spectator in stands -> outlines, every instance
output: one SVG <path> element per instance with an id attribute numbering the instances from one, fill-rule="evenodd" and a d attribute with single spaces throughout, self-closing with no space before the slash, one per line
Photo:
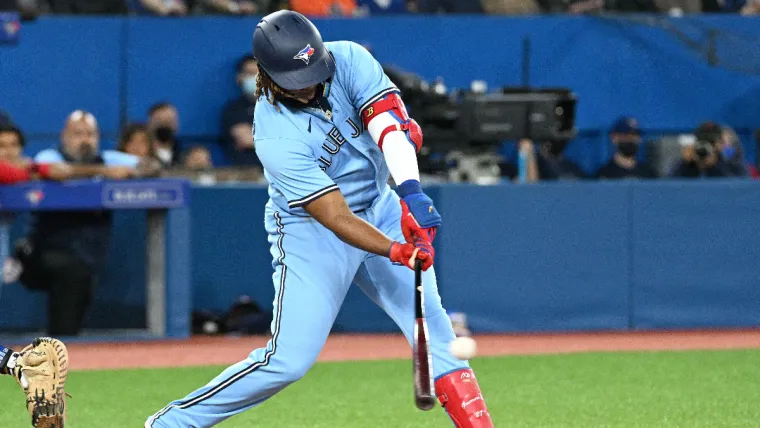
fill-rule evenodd
<path id="1" fill-rule="evenodd" d="M 740 15 L 747 16 L 756 15 L 760 14 L 760 0 L 746 0 L 739 11 Z"/>
<path id="2" fill-rule="evenodd" d="M 539 178 L 541 181 L 558 180 L 573 180 L 586 178 L 584 171 L 575 163 L 565 157 L 563 153 L 569 141 L 564 139 L 555 139 L 544 142 L 537 151 L 536 161 L 538 169 Z"/>
<path id="3" fill-rule="evenodd" d="M 24 250 L 16 252 L 23 268 L 20 280 L 29 289 L 46 291 L 49 295 L 48 304 L 48 335 L 78 335 L 107 253 L 112 218 L 110 211 L 58 211 L 54 212 L 40 212 L 33 215 L 31 233 L 19 246 Z M 101 151 L 99 147 L 99 133 L 97 121 L 91 113 L 77 110 L 68 117 L 61 135 L 60 148 L 44 150 L 36 156 L 35 162 L 53 165 L 72 164 L 82 168 L 90 167 L 92 172 L 105 173 L 110 179 L 125 179 L 137 175 L 138 157 L 113 151 Z"/>
<path id="4" fill-rule="evenodd" d="M 188 6 L 185 0 L 129 0 L 131 8 L 136 14 L 141 15 L 174 16 L 184 16 L 188 14 Z"/>
<path id="5" fill-rule="evenodd" d="M 190 148 L 184 158 L 184 167 L 190 170 L 198 171 L 211 169 L 213 166 L 211 155 L 209 151 L 206 147 L 198 145 Z"/>
<path id="6" fill-rule="evenodd" d="M 250 15 L 267 10 L 269 0 L 260 0 L 256 1 L 242 0 L 202 0 L 199 5 L 199 11 L 204 14 L 218 14 L 241 15 Z"/>
<path id="7" fill-rule="evenodd" d="M 726 126 L 722 126 L 721 151 L 721 156 L 725 163 L 727 169 L 733 176 L 746 177 L 750 176 L 749 168 L 751 164 L 747 162 L 744 156 L 744 152 L 738 135 L 733 128 Z"/>
<path id="8" fill-rule="evenodd" d="M 21 130 L 11 123 L 0 123 L 0 184 L 12 184 L 25 181 L 41 179 L 60 181 L 75 178 L 86 178 L 100 176 L 117 179 L 122 177 L 124 173 L 123 169 L 86 165 L 69 165 L 57 163 L 39 162 L 26 158 L 22 152 L 25 142 L 25 138 Z"/>
<path id="9" fill-rule="evenodd" d="M 600 168 L 596 174 L 596 178 L 603 179 L 646 178 L 656 178 L 657 174 L 650 165 L 637 159 L 637 154 L 639 150 L 641 142 L 641 132 L 637 120 L 632 117 L 622 117 L 616 121 L 610 133 L 610 137 L 616 149 L 615 153 L 608 163 Z"/>
<path id="10" fill-rule="evenodd" d="M 224 108 L 222 116 L 222 124 L 223 146 L 233 165 L 240 166 L 261 166 L 260 162 L 255 152 L 252 131 L 252 126 L 256 103 L 254 95 L 256 88 L 256 77 L 258 73 L 257 61 L 249 54 L 239 60 L 236 67 L 236 81 L 242 93 L 239 97 L 227 103 Z"/>
<path id="11" fill-rule="evenodd" d="M 419 13 L 433 14 L 436 13 L 448 13 L 471 14 L 484 13 L 483 7 L 480 0 L 415 0 L 416 8 Z"/>
<path id="12" fill-rule="evenodd" d="M 155 150 L 151 135 L 146 124 L 140 123 L 131 123 L 123 128 L 121 134 L 117 148 L 118 151 L 136 156 L 142 158 L 148 157 L 155 158 Z"/>
<path id="13" fill-rule="evenodd" d="M 21 131 L 15 126 L 9 122 L 0 122 L 0 160 L 16 164 L 22 163 L 22 153 L 25 143 L 25 138 Z"/>
<path id="14" fill-rule="evenodd" d="M 127 15 L 129 10 L 125 0 L 49 0 L 50 12 L 54 14 L 69 15 Z"/>
<path id="15" fill-rule="evenodd" d="M 407 0 L 386 0 L 382 1 L 374 0 L 357 0 L 357 9 L 360 10 L 362 15 L 372 15 L 395 14 L 401 14 L 408 13 Z"/>
<path id="16" fill-rule="evenodd" d="M 538 4 L 533 0 L 482 0 L 482 5 L 485 12 L 490 15 L 516 15 L 537 14 L 540 12 Z"/>
<path id="17" fill-rule="evenodd" d="M 720 126 L 712 122 L 705 122 L 698 127 L 694 134 L 697 143 L 688 145 L 682 150 L 682 159 L 678 161 L 674 168 L 669 175 L 675 178 L 723 177 L 728 177 L 733 176 L 722 157 L 721 150 L 722 152 L 723 131 Z"/>
<path id="18" fill-rule="evenodd" d="M 289 5 L 289 9 L 300 13 L 309 17 L 330 16 L 353 16 L 356 10 L 356 0 L 290 0 Z"/>
<path id="19" fill-rule="evenodd" d="M 177 136 L 179 129 L 179 119 L 177 110 L 175 106 L 168 102 L 159 102 L 150 107 L 148 113 L 148 127 L 151 132 L 154 142 L 155 155 L 165 167 L 178 165 L 180 162 L 180 143 Z"/>
<path id="20" fill-rule="evenodd" d="M 537 0 L 543 12 L 556 14 L 557 13 L 582 14 L 602 13 L 606 11 L 613 12 L 657 12 L 658 8 L 654 0 Z"/>

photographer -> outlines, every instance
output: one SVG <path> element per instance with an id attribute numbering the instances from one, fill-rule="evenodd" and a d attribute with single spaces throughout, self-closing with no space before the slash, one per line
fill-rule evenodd
<path id="1" fill-rule="evenodd" d="M 31 233 L 17 244 L 14 257 L 21 265 L 20 281 L 28 289 L 49 292 L 48 307 L 48 334 L 55 336 L 78 334 L 107 254 L 112 217 L 110 211 L 56 211 L 33 213 L 31 225 Z M 113 151 L 100 151 L 98 125 L 92 114 L 79 110 L 72 113 L 68 118 L 61 136 L 62 143 L 60 148 L 44 150 L 35 157 L 36 163 L 73 169 L 90 170 L 92 176 L 103 175 L 111 179 L 123 179 L 138 176 L 142 167 L 135 156 Z"/>
<path id="2" fill-rule="evenodd" d="M 696 141 L 694 144 L 686 146 L 683 150 L 682 154 L 682 158 L 671 172 L 669 177 L 680 178 L 719 177 L 730 177 L 735 175 L 731 173 L 721 153 L 723 142 L 723 131 L 720 126 L 712 122 L 705 122 L 697 128 L 694 134 Z"/>

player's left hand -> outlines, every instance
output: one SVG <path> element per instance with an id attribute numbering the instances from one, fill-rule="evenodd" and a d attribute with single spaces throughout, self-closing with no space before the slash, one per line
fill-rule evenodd
<path id="1" fill-rule="evenodd" d="M 441 217 L 435 208 L 432 201 L 422 190 L 419 182 L 415 180 L 409 180 L 398 186 L 398 192 L 401 197 L 401 205 L 402 209 L 401 226 L 404 235 L 408 242 L 413 243 L 418 240 L 423 240 L 431 245 L 435 238 L 437 231 L 437 227 L 441 225 Z"/>

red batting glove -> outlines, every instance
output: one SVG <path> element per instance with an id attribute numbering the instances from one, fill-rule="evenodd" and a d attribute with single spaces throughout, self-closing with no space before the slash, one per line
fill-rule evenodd
<path id="1" fill-rule="evenodd" d="M 400 201 L 402 209 L 401 224 L 402 232 L 407 242 L 414 244 L 414 246 L 434 257 L 435 252 L 433 247 L 432 242 L 436 235 L 437 227 L 422 228 L 409 210 L 408 206 L 404 200 Z"/>
<path id="2" fill-rule="evenodd" d="M 422 261 L 422 270 L 425 271 L 433 265 L 433 255 L 423 251 L 409 243 L 404 243 L 394 242 L 391 246 L 389 253 L 390 260 L 395 264 L 402 264 L 413 270 L 416 259 Z"/>
<path id="3" fill-rule="evenodd" d="M 407 240 L 407 242 L 414 242 L 414 235 L 416 235 L 430 243 L 434 241 L 437 231 L 437 227 L 422 228 L 417 221 L 414 216 L 410 211 L 406 202 L 402 200 L 400 202 L 402 210 L 401 223 L 402 232 Z"/>

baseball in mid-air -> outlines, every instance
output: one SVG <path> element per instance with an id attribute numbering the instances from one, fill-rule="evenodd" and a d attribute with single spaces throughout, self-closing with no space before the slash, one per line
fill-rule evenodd
<path id="1" fill-rule="evenodd" d="M 450 343 L 450 351 L 452 355 L 461 360 L 466 360 L 470 359 L 476 355 L 477 351 L 477 344 L 475 340 L 470 337 L 464 336 L 462 337 L 458 337 Z"/>

